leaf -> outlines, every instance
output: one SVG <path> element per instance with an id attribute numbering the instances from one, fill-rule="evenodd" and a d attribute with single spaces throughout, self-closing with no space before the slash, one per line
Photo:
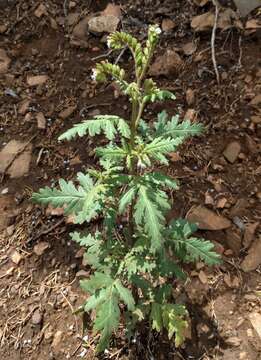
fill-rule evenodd
<path id="1" fill-rule="evenodd" d="M 93 293 L 97 290 L 101 289 L 102 288 L 111 286 L 113 282 L 113 279 L 107 274 L 99 272 L 96 271 L 90 278 L 89 280 L 81 280 L 80 283 L 81 288 L 85 291 L 90 292 L 88 293 Z"/>
<path id="2" fill-rule="evenodd" d="M 158 172 L 153 172 L 144 175 L 144 179 L 157 185 L 158 185 L 169 188 L 174 190 L 178 190 L 179 188 L 177 182 L 177 181 L 166 175 L 162 173 Z"/>
<path id="3" fill-rule="evenodd" d="M 162 309 L 162 317 L 164 326 L 167 330 L 169 339 L 171 339 L 175 332 L 175 346 L 178 347 L 183 343 L 185 339 L 184 334 L 186 329 L 188 325 L 186 320 L 183 319 L 187 315 L 187 311 L 183 305 L 175 304 L 165 304 Z"/>
<path id="4" fill-rule="evenodd" d="M 93 295 L 89 297 L 84 306 L 84 310 L 85 312 L 89 312 L 89 311 L 94 309 L 98 307 L 101 302 L 105 301 L 107 297 L 107 293 L 106 289 L 103 289 Z"/>
<path id="5" fill-rule="evenodd" d="M 124 302 L 127 307 L 129 311 L 133 311 L 135 308 L 135 302 L 132 293 L 129 289 L 124 287 L 120 281 L 121 280 L 116 280 L 115 285 L 116 288 L 119 294 L 120 299 Z"/>
<path id="6" fill-rule="evenodd" d="M 124 148 L 117 146 L 110 145 L 106 147 L 101 147 L 96 149 L 96 154 L 106 160 L 113 161 L 121 160 L 125 158 L 128 154 L 128 151 Z"/>
<path id="7" fill-rule="evenodd" d="M 116 135 L 116 127 L 123 137 L 130 138 L 130 130 L 128 125 L 125 120 L 117 116 L 111 115 L 97 115 L 94 119 L 90 120 L 86 120 L 81 123 L 76 124 L 70 129 L 61 135 L 58 139 L 59 141 L 64 140 L 70 140 L 76 136 L 82 137 L 87 134 L 91 136 L 99 135 L 103 131 L 105 135 L 109 140 L 113 140 Z"/>
<path id="8" fill-rule="evenodd" d="M 120 311 L 118 303 L 118 297 L 116 291 L 111 287 L 107 293 L 107 299 L 101 304 L 99 306 L 97 310 L 96 318 L 94 324 L 94 331 L 96 332 L 101 331 L 101 335 L 96 351 L 100 352 L 104 351 L 107 346 L 108 346 L 110 337 L 112 333 L 118 329 L 120 317 Z"/>
<path id="9" fill-rule="evenodd" d="M 152 303 L 151 309 L 150 318 L 152 321 L 152 329 L 154 329 L 159 332 L 161 332 L 163 327 L 162 311 L 161 304 L 156 303 Z"/>
<path id="10" fill-rule="evenodd" d="M 128 205 L 130 205 L 136 194 L 137 190 L 136 186 L 133 186 L 128 189 L 128 191 L 120 198 L 119 205 L 119 211 L 121 214 L 125 212 Z"/>
<path id="11" fill-rule="evenodd" d="M 170 121 L 166 121 L 168 117 L 165 111 L 158 115 L 158 119 L 154 126 L 156 130 L 155 137 L 171 138 L 175 138 L 180 137 L 184 139 L 188 137 L 193 136 L 200 135 L 204 129 L 203 125 L 199 123 L 192 123 L 188 120 L 185 120 L 179 123 L 179 116 L 173 116 Z"/>
<path id="12" fill-rule="evenodd" d="M 161 234 L 165 220 L 165 219 L 152 193 L 148 189 L 145 185 L 140 185 L 138 191 L 138 198 L 135 207 L 134 217 L 137 225 L 141 225 L 144 224 L 144 228 L 146 233 L 148 234 L 151 239 L 151 246 L 154 251 L 158 249 L 162 246 L 162 234 Z"/>

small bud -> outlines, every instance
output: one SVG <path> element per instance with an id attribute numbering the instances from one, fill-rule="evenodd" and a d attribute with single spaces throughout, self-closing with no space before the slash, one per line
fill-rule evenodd
<path id="1" fill-rule="evenodd" d="M 92 80 L 96 81 L 97 77 L 97 70 L 96 69 L 92 69 L 92 73 L 91 78 Z"/>
<path id="2" fill-rule="evenodd" d="M 107 45 L 109 49 L 111 47 L 111 43 L 112 41 L 111 37 L 108 37 L 107 40 Z"/>

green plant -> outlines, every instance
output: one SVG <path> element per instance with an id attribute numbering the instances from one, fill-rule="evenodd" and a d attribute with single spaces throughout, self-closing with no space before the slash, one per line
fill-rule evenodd
<path id="1" fill-rule="evenodd" d="M 76 224 L 89 223 L 87 231 L 82 234 L 75 232 L 71 234 L 72 239 L 86 248 L 85 259 L 94 271 L 88 280 L 81 281 L 81 287 L 90 295 L 83 307 L 85 312 L 95 310 L 94 331 L 101 334 L 97 350 L 102 352 L 108 345 L 111 334 L 118 329 L 120 321 L 125 321 L 127 335 L 131 334 L 137 322 L 146 319 L 156 331 L 167 330 L 170 340 L 175 334 L 175 343 L 177 347 L 183 342 L 183 334 L 187 324 L 186 320 L 187 312 L 184 306 L 176 303 L 172 296 L 172 287 L 169 280 L 175 277 L 185 279 L 185 274 L 179 266 L 179 262 L 194 262 L 200 260 L 210 265 L 217 264 L 220 258 L 213 250 L 213 245 L 209 242 L 192 236 L 197 227 L 181 219 L 167 223 L 165 217 L 170 208 L 168 190 L 178 190 L 178 182 L 161 172 L 153 171 L 153 165 L 159 164 L 168 165 L 168 153 L 175 151 L 186 138 L 200 134 L 203 129 L 201 125 L 187 121 L 180 122 L 178 116 L 170 118 L 164 110 L 153 124 L 149 124 L 142 119 L 143 110 L 148 103 L 176 98 L 171 92 L 160 90 L 152 79 L 145 78 L 161 30 L 156 26 L 150 26 L 147 40 L 144 49 L 135 38 L 126 33 L 120 32 L 113 33 L 107 42 L 112 49 L 120 49 L 126 46 L 131 50 L 135 64 L 135 81 L 128 83 L 125 71 L 118 66 L 107 62 L 98 63 L 93 75 L 97 81 L 106 81 L 112 79 L 119 85 L 124 94 L 128 96 L 132 105 L 132 115 L 129 121 L 113 115 L 100 115 L 76 125 L 60 136 L 58 140 L 69 140 L 77 136 L 94 136 L 103 133 L 110 142 L 107 146 L 96 148 L 96 154 L 100 159 L 98 168 L 89 169 L 86 174 L 77 173 L 78 187 L 71 181 L 60 180 L 58 189 L 45 187 L 31 197 L 36 203 L 51 204 L 55 207 L 65 206 L 65 214 L 74 214 Z M 100 225 L 95 232 L 92 222 L 98 216 L 100 220 Z"/>

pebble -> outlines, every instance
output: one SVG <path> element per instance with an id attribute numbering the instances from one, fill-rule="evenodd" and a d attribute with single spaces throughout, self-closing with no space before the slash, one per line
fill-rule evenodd
<path id="1" fill-rule="evenodd" d="M 32 319 L 31 320 L 33 325 L 37 325 L 41 324 L 43 317 L 43 316 L 39 309 L 35 310 L 35 311 L 32 316 Z"/>
<path id="2" fill-rule="evenodd" d="M 238 157 L 239 154 L 241 150 L 241 146 L 239 142 L 235 141 L 229 143 L 223 152 L 224 157 L 231 163 L 234 163 Z"/>

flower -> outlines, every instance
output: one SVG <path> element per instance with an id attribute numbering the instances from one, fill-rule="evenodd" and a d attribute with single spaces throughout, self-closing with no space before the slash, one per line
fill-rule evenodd
<path id="1" fill-rule="evenodd" d="M 92 69 L 92 72 L 91 79 L 95 81 L 97 78 L 97 70 L 96 69 Z"/>
<path id="2" fill-rule="evenodd" d="M 152 25 L 150 28 L 150 32 L 151 32 L 157 35 L 160 35 L 162 31 L 160 27 L 158 26 L 160 25 L 155 24 L 157 25 Z"/>
<path id="3" fill-rule="evenodd" d="M 112 39 L 109 37 L 107 39 L 107 45 L 109 49 L 111 46 Z"/>

